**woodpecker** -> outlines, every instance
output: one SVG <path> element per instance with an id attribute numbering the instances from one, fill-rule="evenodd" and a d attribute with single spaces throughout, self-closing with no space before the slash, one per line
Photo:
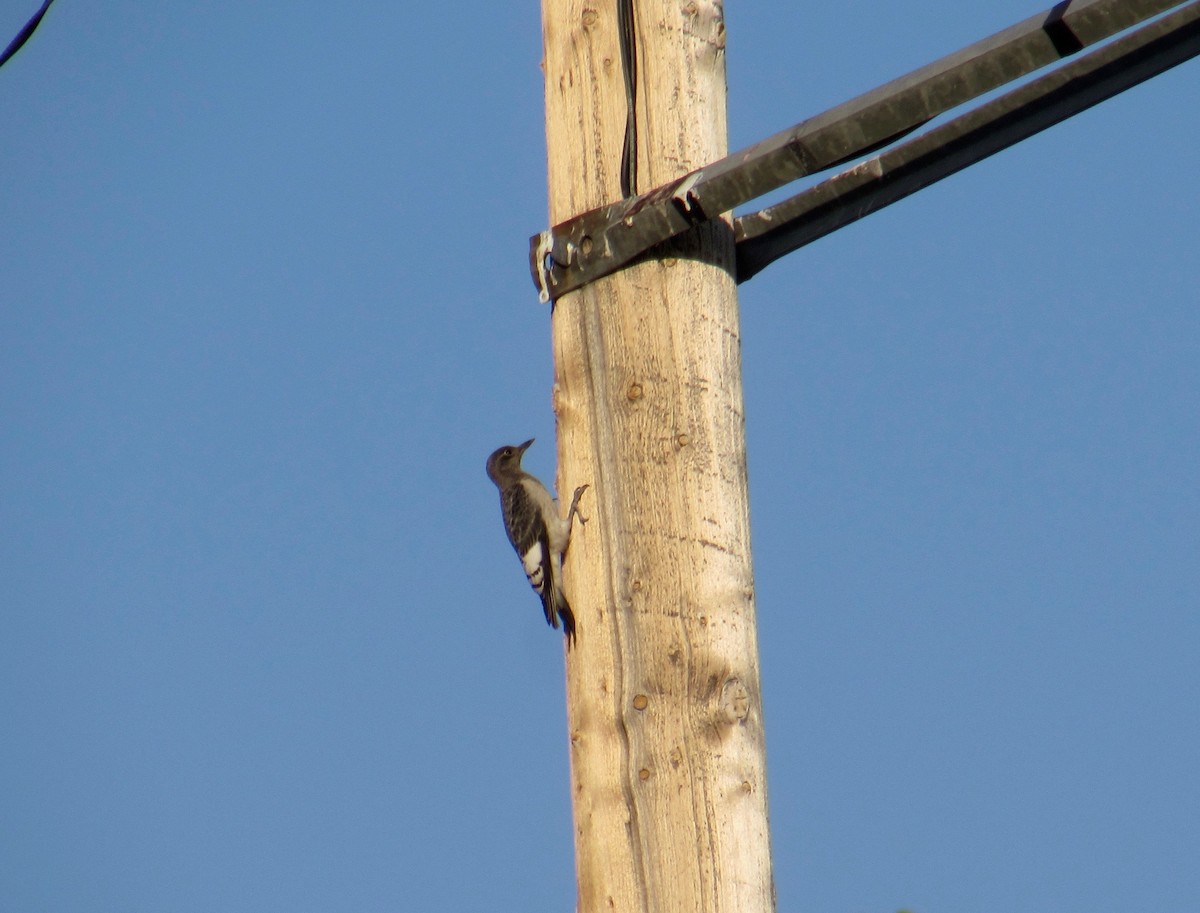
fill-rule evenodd
<path id="1" fill-rule="evenodd" d="M 507 536 L 521 560 L 530 585 L 540 597 L 547 623 L 557 630 L 560 618 L 569 649 L 575 639 L 575 618 L 562 589 L 562 557 L 568 546 L 574 517 L 578 515 L 581 523 L 587 523 L 577 504 L 588 485 L 576 487 L 566 518 L 560 518 L 556 500 L 540 481 L 522 469 L 521 460 L 524 453 L 535 441 L 531 439 L 519 445 L 506 445 L 493 452 L 487 460 L 487 474 L 499 490 L 502 515 Z"/>

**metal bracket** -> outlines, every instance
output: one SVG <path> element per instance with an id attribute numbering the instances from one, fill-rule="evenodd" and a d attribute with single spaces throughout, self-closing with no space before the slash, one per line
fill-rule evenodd
<path id="1" fill-rule="evenodd" d="M 541 301 L 549 301 L 622 268 L 655 245 L 793 181 L 845 163 L 889 145 L 947 111 L 1168 10 L 1185 5 L 1180 15 L 1194 21 L 1198 0 L 1069 0 L 874 90 L 654 190 L 583 213 L 531 238 L 530 267 Z M 784 203 L 737 221 L 760 220 L 754 235 L 762 236 L 761 224 L 779 219 Z M 1041 129 L 1075 113 L 1071 110 L 1037 129 Z M 748 241 L 750 233 L 743 230 L 738 235 Z"/>

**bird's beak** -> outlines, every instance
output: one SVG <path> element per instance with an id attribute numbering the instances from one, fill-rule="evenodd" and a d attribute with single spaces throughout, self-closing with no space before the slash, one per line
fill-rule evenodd
<path id="1" fill-rule="evenodd" d="M 522 454 L 534 443 L 535 439 L 532 438 L 517 446 L 517 451 Z"/>

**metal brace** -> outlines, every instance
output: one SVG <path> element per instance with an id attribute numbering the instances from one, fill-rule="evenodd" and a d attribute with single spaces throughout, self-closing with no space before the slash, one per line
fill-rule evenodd
<path id="1" fill-rule="evenodd" d="M 941 114 L 1042 67 L 1053 64 L 1152 17 L 1185 4 L 1184 0 L 1066 0 L 1009 28 L 758 143 L 646 193 L 585 212 L 531 238 L 530 268 L 541 301 L 547 302 L 622 268 L 657 244 L 795 180 L 853 160 L 888 145 Z M 760 223 L 771 220 L 764 210 Z"/>

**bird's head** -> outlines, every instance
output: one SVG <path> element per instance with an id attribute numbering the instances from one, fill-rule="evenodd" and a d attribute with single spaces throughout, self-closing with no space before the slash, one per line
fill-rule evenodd
<path id="1" fill-rule="evenodd" d="M 499 486 L 505 481 L 516 478 L 521 472 L 521 460 L 525 451 L 534 443 L 534 439 L 530 439 L 519 445 L 506 445 L 499 448 L 490 455 L 487 461 L 487 473 L 490 479 Z"/>

